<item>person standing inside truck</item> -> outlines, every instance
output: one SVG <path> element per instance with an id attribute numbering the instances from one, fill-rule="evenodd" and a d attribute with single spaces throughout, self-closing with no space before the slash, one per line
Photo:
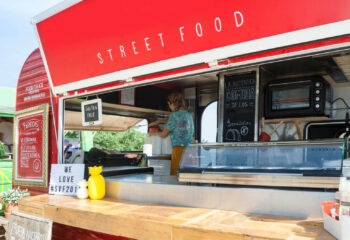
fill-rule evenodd
<path id="1" fill-rule="evenodd" d="M 164 138 L 170 134 L 170 137 L 173 149 L 171 159 L 171 175 L 176 175 L 181 155 L 183 150 L 186 146 L 192 142 L 194 127 L 193 120 L 191 115 L 186 109 L 184 98 L 181 92 L 173 92 L 168 97 L 168 103 L 171 113 L 168 119 L 158 120 L 149 124 L 149 127 L 157 125 L 162 123 L 166 124 L 162 131 L 149 132 L 149 136 L 155 135 Z"/>

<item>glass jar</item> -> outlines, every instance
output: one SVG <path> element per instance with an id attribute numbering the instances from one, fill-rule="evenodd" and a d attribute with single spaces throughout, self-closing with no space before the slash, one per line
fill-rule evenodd
<path id="1" fill-rule="evenodd" d="M 340 205 L 340 201 L 339 199 L 335 199 L 335 205 L 333 206 L 334 208 L 334 218 L 337 220 L 339 220 L 339 213 Z"/>
<path id="2" fill-rule="evenodd" d="M 339 212 L 341 216 L 350 216 L 350 202 L 348 202 L 342 201 L 341 203 Z"/>

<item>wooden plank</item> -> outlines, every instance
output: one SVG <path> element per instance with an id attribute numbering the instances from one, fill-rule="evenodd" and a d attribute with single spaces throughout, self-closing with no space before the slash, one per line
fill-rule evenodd
<path id="1" fill-rule="evenodd" d="M 201 230 L 190 228 L 185 228 L 177 226 L 175 226 L 174 228 L 173 226 L 172 236 L 172 240 L 186 240 L 190 239 L 211 240 L 246 240 L 245 236 L 239 233 L 230 233 L 216 232 L 205 230 Z M 266 239 L 260 238 L 260 239 L 249 238 L 249 239 L 254 240 L 268 240 Z"/>
<path id="2" fill-rule="evenodd" d="M 323 223 L 322 219 L 308 218 L 300 218 L 285 216 L 265 215 L 260 215 L 254 214 L 256 215 L 251 214 L 253 215 L 250 215 L 250 219 L 254 221 L 258 221 L 275 222 L 280 222 L 296 224 L 311 224 L 320 226 L 322 225 L 323 227 Z"/>
<path id="3" fill-rule="evenodd" d="M 323 121 L 330 120 L 330 118 L 322 116 L 318 117 L 306 117 L 292 118 L 288 118 L 270 119 L 264 119 L 264 123 L 278 123 L 282 121 L 287 122 L 293 122 L 297 121 L 302 122 L 319 121 Z"/>
<path id="4" fill-rule="evenodd" d="M 170 239 L 171 226 L 155 219 L 141 218 L 130 215 L 111 215 L 94 212 L 89 212 L 80 210 L 72 211 L 71 209 L 49 206 L 45 212 L 45 218 L 51 219 L 58 223 L 81 228 L 118 236 L 123 236 L 136 239 L 166 239 L 164 240 Z"/>
<path id="5" fill-rule="evenodd" d="M 64 196 L 42 195 L 21 199 L 19 203 L 20 212 L 53 220 L 55 222 L 66 225 L 113 235 L 143 240 L 164 239 L 174 240 L 195 239 L 207 240 L 212 239 L 220 240 L 251 239 L 255 240 L 278 239 L 297 239 L 302 240 L 325 239 L 334 239 L 324 230 L 321 219 L 304 219 L 278 216 L 246 214 L 229 211 L 197 208 L 168 206 L 121 201 L 114 199 L 106 199 L 98 201 L 88 200 L 79 200 L 73 197 Z"/>

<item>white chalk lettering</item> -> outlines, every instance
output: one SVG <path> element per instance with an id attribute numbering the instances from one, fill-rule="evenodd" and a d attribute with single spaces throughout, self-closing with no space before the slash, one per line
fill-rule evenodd
<path id="1" fill-rule="evenodd" d="M 164 46 L 163 38 L 162 35 L 164 34 L 160 33 L 158 35 L 160 38 L 161 44 L 163 48 Z"/>
<path id="2" fill-rule="evenodd" d="M 100 52 L 99 54 L 98 52 L 97 56 L 99 60 L 98 60 L 100 64 L 103 64 L 103 59 Z"/>
<path id="3" fill-rule="evenodd" d="M 40 90 L 41 89 L 43 88 L 43 83 L 37 83 L 39 84 L 34 84 L 26 87 L 25 90 L 27 93 L 32 94 L 38 93 Z"/>
<path id="4" fill-rule="evenodd" d="M 177 40 L 179 42 L 184 42 L 185 38 L 185 32 L 184 30 L 186 26 L 188 36 L 190 36 L 190 40 L 193 41 L 192 37 L 194 33 L 198 38 L 213 38 L 211 39 L 206 39 L 206 41 L 216 41 L 214 40 L 220 36 L 214 36 L 213 34 L 222 32 L 223 28 L 230 24 L 231 30 L 234 29 L 241 28 L 244 24 L 244 16 L 242 12 L 238 10 L 227 10 L 230 11 L 230 17 L 219 16 L 207 19 L 210 21 L 202 22 L 198 22 L 191 26 L 185 25 L 179 25 L 178 29 L 180 38 L 176 38 L 176 29 L 169 30 L 170 34 L 171 43 L 174 44 L 174 40 Z M 143 50 L 142 46 L 140 51 L 140 45 L 136 46 L 136 41 L 129 41 L 123 45 L 119 45 L 119 50 L 112 48 L 107 49 L 109 50 L 100 50 L 97 54 L 97 60 L 99 64 L 103 64 L 107 61 L 118 61 L 119 58 L 123 59 L 127 57 L 126 52 L 127 50 L 129 54 L 144 56 L 141 54 Z M 149 53 L 160 45 L 163 49 L 165 46 L 164 32 L 160 32 L 156 35 L 158 35 L 160 41 L 153 41 L 149 39 L 153 39 L 157 36 L 146 34 L 143 38 L 145 49 Z M 25 101 L 33 100 L 34 96 L 31 96 L 30 97 L 31 99 L 25 97 Z M 114 51 L 120 51 L 120 58 Z M 164 54 L 157 51 L 155 50 L 155 54 Z M 138 36 L 138 40 L 142 36 Z M 131 44 L 131 48 L 129 48 L 129 44 Z M 42 97 L 40 96 L 36 96 L 34 97 Z M 127 46 L 126 48 L 123 46 Z"/>
<path id="5" fill-rule="evenodd" d="M 202 37 L 203 36 L 202 25 L 199 23 L 197 23 L 196 26 L 196 32 L 198 37 Z"/>
<path id="6" fill-rule="evenodd" d="M 136 50 L 136 48 L 135 43 L 137 42 L 133 41 L 132 44 L 133 51 L 136 56 L 138 53 Z"/>
<path id="7" fill-rule="evenodd" d="M 109 54 L 111 61 L 113 61 L 112 50 L 113 49 L 108 49 L 107 51 Z"/>
<path id="8" fill-rule="evenodd" d="M 26 122 L 22 124 L 23 128 L 26 130 L 30 128 L 38 128 L 39 126 L 39 122 L 40 124 L 39 120 L 32 120 L 27 122 Z"/>
<path id="9" fill-rule="evenodd" d="M 221 21 L 219 17 L 215 18 L 214 22 L 215 28 L 217 32 L 221 32 L 222 28 L 222 26 Z"/>
<path id="10" fill-rule="evenodd" d="M 40 93 L 37 94 L 24 97 L 24 101 L 30 101 L 46 97 L 46 93 L 44 92 Z"/>
<path id="11" fill-rule="evenodd" d="M 148 42 L 149 38 L 147 37 L 143 40 L 145 41 L 146 49 L 147 51 L 151 51 L 151 48 L 149 47 L 150 45 Z"/>
<path id="12" fill-rule="evenodd" d="M 180 27 L 179 29 L 181 38 L 181 41 L 184 42 L 184 37 L 183 39 L 184 34 L 182 30 L 184 29 L 184 27 Z"/>
<path id="13" fill-rule="evenodd" d="M 234 11 L 235 22 L 237 27 L 241 27 L 242 26 L 244 21 L 242 13 L 238 11 L 236 11 L 235 13 Z"/>
<path id="14" fill-rule="evenodd" d="M 124 51 L 124 46 L 122 45 L 120 45 L 120 50 L 122 58 L 125 58 L 126 56 L 125 49 Z"/>

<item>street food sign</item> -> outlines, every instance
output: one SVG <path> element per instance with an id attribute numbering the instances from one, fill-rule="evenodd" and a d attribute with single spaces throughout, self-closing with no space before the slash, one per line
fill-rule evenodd
<path id="1" fill-rule="evenodd" d="M 95 99 L 93 100 L 85 101 L 81 103 L 82 117 L 82 125 L 85 126 L 94 125 L 98 125 L 102 124 L 102 104 L 101 99 Z"/>
<path id="2" fill-rule="evenodd" d="M 346 35 L 350 33 L 350 0 L 344 0 L 249 0 L 243 1 L 221 0 L 180 0 L 173 2 L 158 0 L 149 1 L 137 0 L 133 1 L 93 0 L 86 1 L 74 0 L 62 4 L 39 15 L 33 19 L 39 38 L 42 53 L 49 71 L 49 77 L 55 93 L 63 94 L 67 92 L 117 81 L 127 81 L 136 77 L 215 61 L 283 47 Z"/>
<path id="3" fill-rule="evenodd" d="M 6 232 L 6 239 L 9 240 L 51 240 L 52 232 L 52 221 L 48 219 L 45 219 L 25 214 L 16 212 L 12 212 L 8 228 Z"/>
<path id="4" fill-rule="evenodd" d="M 15 119 L 15 125 L 14 134 L 15 138 L 14 149 L 14 155 L 13 180 L 14 184 L 23 185 L 47 186 L 48 178 L 48 110 L 48 104 L 46 104 L 16 112 Z"/>

